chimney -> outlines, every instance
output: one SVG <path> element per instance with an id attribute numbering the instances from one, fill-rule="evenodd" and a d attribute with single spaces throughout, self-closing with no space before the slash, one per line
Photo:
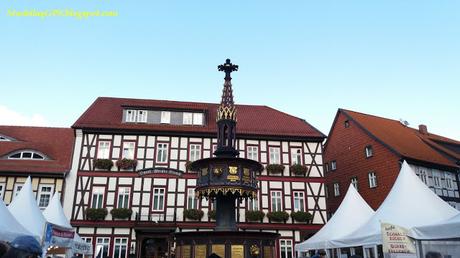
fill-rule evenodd
<path id="1" fill-rule="evenodd" d="M 419 127 L 419 132 L 422 134 L 426 134 L 424 135 L 428 134 L 427 126 L 423 124 L 420 124 Z"/>

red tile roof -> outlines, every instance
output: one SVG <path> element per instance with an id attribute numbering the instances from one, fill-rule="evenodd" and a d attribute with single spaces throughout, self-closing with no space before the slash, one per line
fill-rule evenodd
<path id="1" fill-rule="evenodd" d="M 74 124 L 72 128 L 93 129 L 154 131 L 184 133 L 195 133 L 216 134 L 217 130 L 215 121 L 218 104 L 212 103 L 185 102 L 173 101 L 117 98 L 100 97 L 94 102 Z M 302 119 L 290 115 L 266 106 L 248 105 L 236 105 L 238 122 L 237 127 L 237 134 L 247 136 L 267 136 L 284 137 L 313 138 L 324 139 L 325 135 Z M 201 126 L 156 124 L 148 124 L 122 123 L 122 116 L 123 108 L 130 107 L 143 109 L 166 110 L 175 110 L 182 111 L 189 110 L 202 111 L 207 113 L 205 125 Z"/>
<path id="2" fill-rule="evenodd" d="M 427 143 L 427 140 L 436 139 L 450 142 L 460 144 L 460 142 L 444 137 L 430 133 L 427 135 L 420 132 L 416 129 L 408 127 L 402 124 L 398 120 L 394 120 L 348 110 L 339 109 L 339 112 L 342 112 L 360 125 L 372 135 L 402 156 L 410 159 L 452 167 L 456 167 L 455 161 L 449 159 Z"/>
<path id="3" fill-rule="evenodd" d="M 0 172 L 42 173 L 65 173 L 70 171 L 74 142 L 74 131 L 70 128 L 31 127 L 21 126 L 0 126 L 0 134 L 15 139 L 14 141 L 0 141 Z M 19 150 L 34 150 L 45 154 L 51 160 L 13 160 L 7 158 L 9 154 Z"/>

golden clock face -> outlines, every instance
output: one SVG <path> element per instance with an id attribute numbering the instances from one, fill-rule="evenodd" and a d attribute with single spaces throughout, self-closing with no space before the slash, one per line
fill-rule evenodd
<path id="1" fill-rule="evenodd" d="M 219 176 L 223 173 L 223 169 L 219 167 L 217 167 L 213 169 L 213 174 L 217 176 Z"/>
<path id="2" fill-rule="evenodd" d="M 229 174 L 234 175 L 236 175 L 238 172 L 238 167 L 234 166 L 229 166 Z"/>

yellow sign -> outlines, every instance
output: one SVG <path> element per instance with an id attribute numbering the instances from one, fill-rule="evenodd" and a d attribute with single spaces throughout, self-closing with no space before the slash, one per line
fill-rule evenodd
<path id="1" fill-rule="evenodd" d="M 219 176 L 222 174 L 223 170 L 222 168 L 216 168 L 218 167 L 214 168 L 214 172 L 213 170 L 214 175 Z"/>
<path id="2" fill-rule="evenodd" d="M 236 175 L 238 172 L 238 167 L 234 166 L 230 166 L 229 169 L 229 174 L 234 175 Z"/>
<path id="3" fill-rule="evenodd" d="M 225 245 L 223 244 L 215 244 L 217 245 L 212 245 L 212 253 L 214 253 L 222 258 L 225 258 Z"/>
<path id="4" fill-rule="evenodd" d="M 249 178 L 250 172 L 248 168 L 244 168 L 243 172 L 244 176 L 248 176 Z"/>
<path id="5" fill-rule="evenodd" d="M 231 248 L 231 258 L 244 258 L 244 246 L 242 245 L 232 245 Z"/>
<path id="6" fill-rule="evenodd" d="M 239 176 L 233 175 L 228 175 L 227 178 L 228 180 L 234 182 L 234 181 L 238 181 L 239 180 Z"/>
<path id="7" fill-rule="evenodd" d="M 191 246 L 189 245 L 186 245 L 182 246 L 181 250 L 182 252 L 182 258 L 191 258 Z"/>
<path id="8" fill-rule="evenodd" d="M 196 245 L 195 248 L 195 254 L 194 258 L 205 258 L 207 257 L 206 252 L 206 245 Z"/>

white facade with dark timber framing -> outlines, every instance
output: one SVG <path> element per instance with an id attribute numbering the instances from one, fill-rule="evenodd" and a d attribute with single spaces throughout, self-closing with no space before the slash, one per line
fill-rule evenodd
<path id="1" fill-rule="evenodd" d="M 76 132 L 73 166 L 66 182 L 65 211 L 82 237 L 92 242 L 95 247 L 101 246 L 103 254 L 113 257 L 128 257 L 129 253 L 136 257 L 165 257 L 172 254 L 174 243 L 172 233 L 184 231 L 207 231 L 214 227 L 214 221 L 207 216 L 213 205 L 205 200 L 200 202 L 194 197 L 197 173 L 187 170 L 186 163 L 197 159 L 211 157 L 217 143 L 215 135 L 215 121 L 217 104 L 109 98 L 98 98 L 73 126 Z M 322 146 L 324 135 L 303 120 L 264 106 L 239 105 L 238 110 L 238 133 L 237 146 L 241 157 L 255 159 L 264 165 L 276 163 L 285 165 L 283 174 L 269 174 L 265 169 L 259 177 L 259 197 L 255 202 L 248 201 L 237 204 L 237 223 L 240 230 L 264 230 L 281 234 L 278 246 L 278 256 L 284 258 L 293 257 L 293 246 L 315 232 L 326 222 L 326 210 L 323 173 Z M 289 213 L 295 210 L 309 211 L 313 216 L 312 223 L 298 223 L 289 218 L 285 223 L 271 222 L 264 216 L 263 223 L 246 221 L 245 212 L 254 208 L 266 212 L 283 210 Z M 87 208 L 106 208 L 109 214 L 102 220 L 92 221 L 86 216 Z M 170 173 L 154 173 L 141 176 L 137 171 L 157 167 L 185 171 L 181 176 Z M 197 221 L 184 218 L 183 210 L 197 207 L 205 213 L 202 219 Z M 110 211 L 115 208 L 127 208 L 132 210 L 132 215 L 126 219 L 113 219 Z M 296 176 L 290 172 L 289 166 L 298 163 L 307 165 L 308 171 L 305 176 Z M 137 160 L 135 169 L 119 169 L 115 162 L 123 158 Z M 95 159 L 110 159 L 114 164 L 110 171 L 95 168 Z"/>

